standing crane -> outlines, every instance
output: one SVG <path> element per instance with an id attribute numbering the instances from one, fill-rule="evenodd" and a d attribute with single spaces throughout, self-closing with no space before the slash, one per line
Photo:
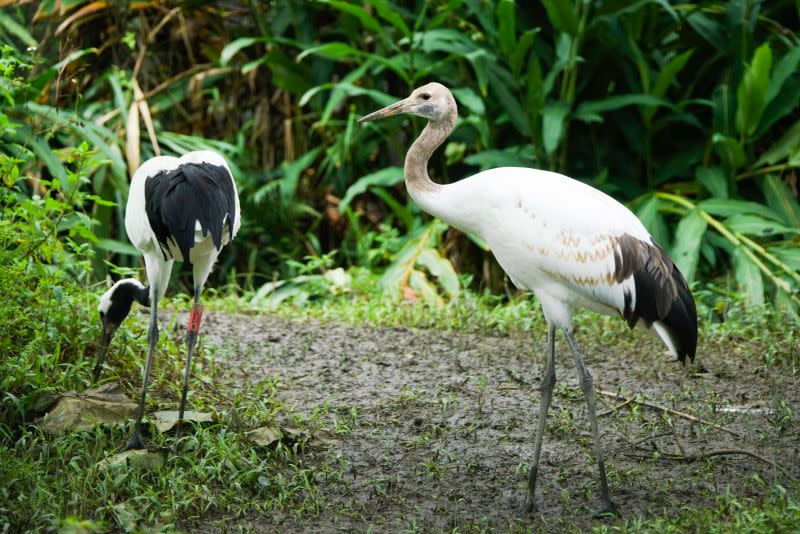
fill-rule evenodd
<path id="1" fill-rule="evenodd" d="M 543 433 L 555 383 L 555 329 L 563 331 L 575 361 L 581 388 L 585 397 L 599 473 L 602 508 L 598 514 L 620 512 L 610 496 L 598 430 L 592 378 L 574 338 L 571 317 L 575 308 L 585 308 L 605 314 L 619 314 L 632 328 L 638 325 L 655 330 L 671 353 L 684 365 L 687 357 L 694 361 L 697 341 L 696 306 L 684 277 L 663 249 L 657 244 L 634 214 L 613 198 L 583 183 L 553 172 L 517 167 L 503 167 L 488 170 L 448 185 L 435 184 L 428 175 L 427 164 L 432 154 L 453 131 L 457 117 L 457 106 L 451 92 L 442 84 L 430 83 L 413 91 L 409 97 L 361 118 L 359 123 L 402 114 L 413 114 L 427 119 L 428 123 L 407 153 L 404 168 L 405 184 L 410 195 L 422 209 L 461 230 L 476 234 L 489 244 L 499 264 L 517 287 L 533 292 L 540 301 L 548 327 L 549 356 L 542 382 L 539 418 L 528 482 L 527 513 L 535 509 L 535 490 Z"/>
<path id="2" fill-rule="evenodd" d="M 201 292 L 222 248 L 234 238 L 240 226 L 240 206 L 235 182 L 225 159 L 214 151 L 192 151 L 179 158 L 167 156 L 154 157 L 141 165 L 132 178 L 126 210 L 125 225 L 129 239 L 144 257 L 149 286 L 145 287 L 138 279 L 119 280 L 101 297 L 98 308 L 102 324 L 101 342 L 94 371 L 94 380 L 99 379 L 104 359 L 114 334 L 129 312 L 134 300 L 150 308 L 150 323 L 147 336 L 148 350 L 137 417 L 132 435 L 124 450 L 145 448 L 140 433 L 153 355 L 158 340 L 157 305 L 167 288 L 174 260 L 187 262 L 192 265 L 194 287 L 192 308 L 189 316 L 186 335 L 187 352 L 177 430 L 180 435 L 188 389 L 192 354 L 198 337 L 203 308 L 200 302 Z"/>

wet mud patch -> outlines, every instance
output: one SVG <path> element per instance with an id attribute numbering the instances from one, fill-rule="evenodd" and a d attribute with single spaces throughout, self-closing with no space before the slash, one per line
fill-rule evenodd
<path id="1" fill-rule="evenodd" d="M 203 521 L 202 530 L 217 531 L 244 528 L 260 532 L 352 530 L 356 531 L 447 530 L 474 531 L 484 529 L 550 531 L 581 529 L 600 523 L 591 516 L 599 506 L 597 475 L 585 406 L 570 352 L 560 335 L 557 339 L 557 384 L 547 423 L 537 488 L 537 512 L 521 518 L 516 511 L 524 501 L 538 410 L 540 381 L 545 363 L 545 330 L 508 336 L 394 327 L 370 328 L 331 323 L 289 321 L 268 316 L 227 315 L 210 313 L 204 328 L 208 350 L 219 345 L 217 365 L 224 366 L 229 387 L 247 389 L 264 379 L 279 381 L 276 397 L 291 412 L 310 418 L 336 435 L 336 446 L 299 456 L 317 473 L 307 503 L 300 508 L 290 506 L 261 515 Z M 610 392 L 597 398 L 600 427 L 612 495 L 626 519 L 676 514 L 682 507 L 708 508 L 726 491 L 738 496 L 760 496 L 773 482 L 791 486 L 789 477 L 800 477 L 800 380 L 789 372 L 759 367 L 757 355 L 745 355 L 734 346 L 704 347 L 697 353 L 701 371 L 688 371 L 668 359 L 661 344 L 639 333 L 627 333 L 619 346 L 578 334 L 577 338 L 598 390 Z M 723 430 L 640 404 L 642 400 L 722 426 Z M 611 393 L 637 399 L 629 403 L 612 397 Z M 735 453 L 737 449 L 756 453 L 761 458 Z"/>

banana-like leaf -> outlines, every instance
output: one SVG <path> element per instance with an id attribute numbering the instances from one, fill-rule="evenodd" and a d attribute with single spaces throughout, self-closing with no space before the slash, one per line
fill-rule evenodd
<path id="1" fill-rule="evenodd" d="M 424 267 L 429 273 L 435 277 L 447 293 L 449 297 L 454 298 L 458 296 L 460 287 L 457 275 L 450 261 L 442 257 L 436 249 L 429 248 L 422 251 L 418 257 L 417 261 L 418 265 Z"/>
<path id="2" fill-rule="evenodd" d="M 777 175 L 769 175 L 764 177 L 762 184 L 762 190 L 765 196 L 768 206 L 781 215 L 784 223 L 795 228 L 800 228 L 800 205 L 791 192 L 786 184 Z"/>
<path id="3" fill-rule="evenodd" d="M 764 286 L 762 274 L 757 265 L 746 255 L 741 246 L 735 248 L 732 255 L 733 261 L 733 267 L 735 279 L 740 290 L 743 294 L 747 303 L 753 305 L 760 305 L 764 303 Z"/>
<path id="4" fill-rule="evenodd" d="M 549 102 L 544 106 L 542 119 L 543 141 L 545 152 L 549 155 L 553 154 L 557 149 L 563 134 L 566 118 L 569 111 L 569 105 L 564 102 Z"/>
<path id="5" fill-rule="evenodd" d="M 751 64 L 746 70 L 737 90 L 737 100 L 736 123 L 737 130 L 741 136 L 751 136 L 757 128 L 766 104 L 772 63 L 772 53 L 768 43 L 765 43 L 755 51 Z"/>
<path id="6" fill-rule="evenodd" d="M 682 218 L 677 227 L 675 234 L 675 241 L 672 250 L 672 257 L 688 282 L 693 281 L 698 263 L 700 247 L 703 236 L 707 229 L 707 224 L 706 220 L 702 218 L 696 210 L 691 210 L 687 215 Z"/>
<path id="7" fill-rule="evenodd" d="M 736 169 L 742 166 L 746 160 L 746 156 L 743 148 L 739 142 L 735 139 L 720 133 L 715 133 L 712 137 L 712 141 L 717 152 L 722 160 L 731 168 Z"/>
<path id="8" fill-rule="evenodd" d="M 435 220 L 411 234 L 407 242 L 379 280 L 379 284 L 383 291 L 390 294 L 400 294 L 406 287 L 410 287 L 427 301 L 439 304 L 444 303 L 435 286 L 420 268 L 427 269 L 431 276 L 438 278 L 448 295 L 455 295 L 458 291 L 458 282 L 451 265 L 447 268 L 444 264 L 450 262 L 439 256 L 434 247 L 439 237 L 446 227 L 441 221 Z"/>

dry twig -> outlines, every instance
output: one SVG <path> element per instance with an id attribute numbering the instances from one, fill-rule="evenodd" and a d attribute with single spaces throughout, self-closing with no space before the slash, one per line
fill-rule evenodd
<path id="1" fill-rule="evenodd" d="M 661 411 L 680 418 L 693 422 L 707 425 L 719 430 L 726 432 L 738 438 L 742 438 L 740 434 L 732 430 L 725 427 L 697 417 L 687 413 L 678 411 L 670 408 L 646 401 L 636 399 L 635 397 L 627 398 L 614 392 L 601 389 L 597 391 L 600 395 L 624 402 L 632 402 L 656 410 Z"/>
<path id="2" fill-rule="evenodd" d="M 733 455 L 745 455 L 757 459 L 770 465 L 780 471 L 783 475 L 792 480 L 796 480 L 796 478 L 774 461 L 751 451 L 743 449 L 721 449 L 697 454 L 677 454 L 657 451 L 661 457 L 669 460 L 689 462 L 699 461 L 705 459 L 716 456 Z"/>

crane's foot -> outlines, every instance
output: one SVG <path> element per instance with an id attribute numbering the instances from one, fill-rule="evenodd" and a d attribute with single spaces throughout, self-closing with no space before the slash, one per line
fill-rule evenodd
<path id="1" fill-rule="evenodd" d="M 517 516 L 522 517 L 528 516 L 536 511 L 536 507 L 534 499 L 527 497 L 522 505 L 515 508 L 515 512 Z"/>
<path id="2" fill-rule="evenodd" d="M 613 501 L 609 500 L 603 505 L 603 507 L 592 515 L 594 519 L 607 519 L 617 517 L 621 517 L 621 513 L 619 508 Z"/>
<path id="3" fill-rule="evenodd" d="M 146 449 L 146 446 L 143 441 L 140 432 L 135 432 L 129 440 L 124 447 L 121 452 L 124 452 L 130 450 L 137 450 Z"/>

